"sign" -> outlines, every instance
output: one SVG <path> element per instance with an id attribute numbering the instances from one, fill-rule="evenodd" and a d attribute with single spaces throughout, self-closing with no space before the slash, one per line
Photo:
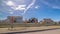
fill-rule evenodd
<path id="1" fill-rule="evenodd" d="M 11 17 L 10 20 L 11 23 L 14 23 L 14 17 Z"/>

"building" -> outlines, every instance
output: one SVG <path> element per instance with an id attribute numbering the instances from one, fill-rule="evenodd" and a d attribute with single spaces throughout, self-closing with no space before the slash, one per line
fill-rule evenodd
<path id="1" fill-rule="evenodd" d="M 60 20 L 59 23 L 60 25 Z"/>
<path id="2" fill-rule="evenodd" d="M 30 21 L 28 22 L 33 23 L 38 23 L 38 19 L 36 18 L 32 18 L 28 20 Z"/>
<path id="3" fill-rule="evenodd" d="M 47 18 L 43 19 L 41 22 L 40 20 L 41 24 L 46 25 L 52 25 L 54 21 L 53 20 L 49 18 Z"/>
<path id="4" fill-rule="evenodd" d="M 60 25 L 60 21 L 59 21 L 56 23 Z"/>
<path id="5" fill-rule="evenodd" d="M 38 23 L 38 19 L 36 18 L 31 18 L 27 20 L 24 20 L 24 23 Z"/>
<path id="6" fill-rule="evenodd" d="M 0 23 L 7 23 L 7 20 L 5 18 L 4 20 L 0 20 Z"/>
<path id="7" fill-rule="evenodd" d="M 11 21 L 15 23 L 22 23 L 23 21 L 23 17 L 21 16 L 8 16 L 7 18 L 10 23 Z"/>
<path id="8" fill-rule="evenodd" d="M 0 22 L 1 24 L 1 19 Z"/>

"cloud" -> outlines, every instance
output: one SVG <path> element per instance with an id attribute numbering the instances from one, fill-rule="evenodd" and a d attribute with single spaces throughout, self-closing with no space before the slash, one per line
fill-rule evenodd
<path id="1" fill-rule="evenodd" d="M 19 5 L 16 7 L 11 7 L 12 9 L 17 10 L 25 10 L 26 5 Z"/>
<path id="2" fill-rule="evenodd" d="M 5 7 L 5 11 L 7 9 L 13 10 L 10 12 L 11 15 L 13 12 L 17 10 L 17 11 L 23 11 L 23 14 L 25 14 L 27 10 L 30 9 L 35 4 L 36 0 L 31 0 L 31 1 L 29 0 L 30 2 L 27 2 L 28 0 L 25 1 L 25 0 L 17 0 L 15 1 L 15 0 L 7 0 L 2 2 L 4 2 L 4 6 L 3 7 Z M 7 13 L 9 13 L 9 11 L 7 10 L 8 11 Z M 21 5 L 21 2 L 23 2 Z M 26 2 L 25 4 L 24 2 Z M 18 2 L 21 1 L 21 2 Z M 8 8 L 8 7 L 10 7 Z M 20 4 L 19 4 L 20 3 Z"/>
<path id="3" fill-rule="evenodd" d="M 21 11 L 26 9 L 26 5 L 19 5 L 16 7 L 11 7 L 12 9 L 17 11 L 20 10 Z M 15 12 L 11 10 L 10 11 L 9 9 L 9 13 L 12 14 Z"/>
<path id="4" fill-rule="evenodd" d="M 52 3 L 49 2 L 51 1 L 45 0 L 47 1 L 43 0 L 39 0 L 46 5 L 47 5 L 52 8 L 56 9 L 60 9 L 60 7 L 59 0 L 55 0 L 53 3 L 53 0 L 51 0 Z M 57 2 L 57 3 L 56 4 L 56 2 Z"/>
<path id="5" fill-rule="evenodd" d="M 60 9 L 60 7 L 58 6 L 52 6 L 52 8 L 56 9 Z"/>
<path id="6" fill-rule="evenodd" d="M 44 0 L 40 0 L 40 2 L 46 5 L 52 5 L 50 3 Z"/>
<path id="7" fill-rule="evenodd" d="M 36 0 L 32 0 L 32 2 L 28 5 L 23 14 L 32 6 L 34 5 Z"/>
<path id="8" fill-rule="evenodd" d="M 23 5 L 18 5 L 16 4 L 12 1 L 7 1 L 6 4 L 7 5 L 11 7 L 12 9 L 17 10 L 25 10 L 26 5 L 22 4 Z"/>
<path id="9" fill-rule="evenodd" d="M 21 11 L 26 9 L 26 5 L 22 4 L 23 5 L 18 4 L 20 5 L 15 4 L 16 2 L 14 4 L 14 2 L 10 0 L 11 1 L 7 1 L 5 2 L 7 6 L 11 7 L 12 10 L 20 10 Z M 8 13 L 13 14 L 14 11 L 10 11 L 12 12 L 10 12 Z"/>
<path id="10" fill-rule="evenodd" d="M 9 6 L 14 6 L 15 5 L 13 1 L 8 1 L 5 3 Z"/>
<path id="11" fill-rule="evenodd" d="M 35 6 L 36 10 L 37 9 L 41 6 Z"/>
<path id="12" fill-rule="evenodd" d="M 11 14 L 13 14 L 13 12 L 8 12 Z"/>
<path id="13" fill-rule="evenodd" d="M 18 5 L 18 7 L 16 7 L 16 10 L 25 10 L 26 5 Z"/>

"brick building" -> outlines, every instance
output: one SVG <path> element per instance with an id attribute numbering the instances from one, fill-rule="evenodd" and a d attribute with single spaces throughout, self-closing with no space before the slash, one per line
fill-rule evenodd
<path id="1" fill-rule="evenodd" d="M 41 24 L 46 25 L 52 25 L 54 21 L 53 20 L 48 18 L 49 19 L 46 18 L 42 20 L 41 23 Z"/>

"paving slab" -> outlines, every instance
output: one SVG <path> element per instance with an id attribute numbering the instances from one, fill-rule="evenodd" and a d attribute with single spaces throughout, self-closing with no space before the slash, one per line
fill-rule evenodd
<path id="1" fill-rule="evenodd" d="M 29 31 L 39 30 L 50 29 L 56 28 L 60 28 L 60 26 L 42 26 L 40 27 L 16 27 L 12 29 L 10 28 L 0 28 L 0 33 L 7 33 L 14 32 L 18 32 Z"/>

